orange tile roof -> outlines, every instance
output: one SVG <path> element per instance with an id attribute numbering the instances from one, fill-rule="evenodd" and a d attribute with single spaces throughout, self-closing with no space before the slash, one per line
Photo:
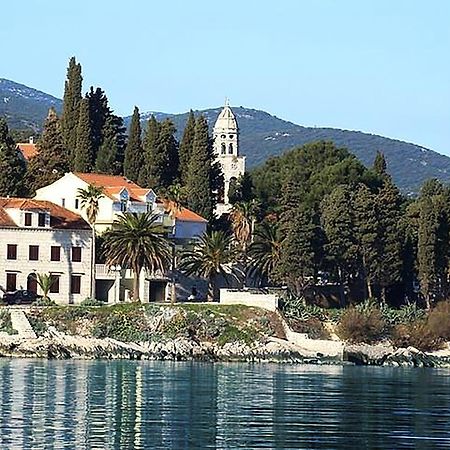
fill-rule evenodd
<path id="1" fill-rule="evenodd" d="M 38 153 L 38 150 L 36 144 L 30 143 L 18 143 L 17 146 L 26 160 L 30 160 L 33 157 Z"/>
<path id="2" fill-rule="evenodd" d="M 111 198 L 119 193 L 124 187 L 129 193 L 133 201 L 141 201 L 139 197 L 144 196 L 150 189 L 142 188 L 135 183 L 123 176 L 91 173 L 86 173 L 74 172 L 75 175 L 87 183 L 92 185 L 104 188 L 104 193 Z"/>
<path id="3" fill-rule="evenodd" d="M 0 197 L 0 226 L 8 227 L 10 226 L 15 227 L 17 226 L 7 213 L 5 209 L 37 210 L 48 211 L 50 214 L 50 227 L 56 229 L 90 229 L 90 225 L 80 216 L 70 211 L 63 207 L 48 201 L 38 200 L 23 198 L 4 198 Z"/>
<path id="4" fill-rule="evenodd" d="M 177 219 L 181 221 L 202 222 L 208 222 L 206 219 L 192 211 L 186 208 L 182 207 L 181 208 L 181 209 L 177 211 L 175 215 L 176 219 Z"/>

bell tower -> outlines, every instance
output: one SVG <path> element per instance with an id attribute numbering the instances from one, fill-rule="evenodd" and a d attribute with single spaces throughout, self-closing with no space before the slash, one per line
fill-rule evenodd
<path id="1" fill-rule="evenodd" d="M 213 128 L 214 149 L 216 160 L 220 163 L 224 177 L 224 185 L 219 200 L 216 211 L 219 216 L 224 213 L 228 212 L 231 208 L 231 204 L 229 203 L 228 192 L 230 187 L 230 183 L 236 182 L 245 171 L 245 157 L 239 155 L 239 130 L 236 118 L 227 99 L 225 105 L 220 113 Z"/>

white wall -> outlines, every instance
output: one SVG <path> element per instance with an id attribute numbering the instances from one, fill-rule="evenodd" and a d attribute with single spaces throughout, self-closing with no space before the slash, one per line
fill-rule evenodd
<path id="1" fill-rule="evenodd" d="M 184 221 L 176 219 L 175 232 L 174 237 L 178 239 L 191 239 L 194 237 L 199 237 L 203 235 L 206 231 L 207 226 L 207 222 L 202 222 Z"/>
<path id="2" fill-rule="evenodd" d="M 0 233 L 0 286 L 6 290 L 6 271 L 11 271 L 17 274 L 17 289 L 27 289 L 27 278 L 30 273 L 54 273 L 60 275 L 60 292 L 49 294 L 50 298 L 58 303 L 65 304 L 70 302 L 78 303 L 90 296 L 91 284 L 91 230 L 63 230 L 27 228 L 1 228 Z M 70 294 L 70 274 L 81 275 L 81 294 Z M 82 246 L 82 262 L 71 262 L 71 246 Z M 17 244 L 17 260 L 7 260 L 7 244 Z M 29 245 L 39 245 L 39 261 L 29 261 Z M 51 246 L 61 246 L 60 261 L 50 261 Z"/>
<path id="3" fill-rule="evenodd" d="M 276 311 L 278 307 L 278 296 L 275 294 L 268 294 L 260 293 L 252 291 L 245 291 L 225 289 L 220 289 L 220 304 L 237 304 L 262 308 L 271 311 Z"/>

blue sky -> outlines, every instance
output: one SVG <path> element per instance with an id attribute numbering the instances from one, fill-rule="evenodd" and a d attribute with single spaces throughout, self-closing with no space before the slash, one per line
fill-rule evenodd
<path id="1" fill-rule="evenodd" d="M 280 117 L 305 126 L 326 126 L 364 131 L 415 142 L 450 156 L 450 1 L 444 0 L 224 0 L 124 1 L 104 0 L 67 2 L 59 0 L 16 0 L 2 3 L 0 76 L 62 97 L 66 66 L 70 56 L 75 55 L 82 65 L 85 91 L 92 85 L 105 89 L 113 108 L 121 115 L 130 115 L 135 104 L 143 111 L 184 112 L 190 108 L 199 109 L 221 105 L 227 95 L 233 104 L 262 109 Z"/>

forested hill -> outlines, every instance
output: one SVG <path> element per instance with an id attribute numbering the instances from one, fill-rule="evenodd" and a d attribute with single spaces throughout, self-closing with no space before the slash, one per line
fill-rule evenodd
<path id="1" fill-rule="evenodd" d="M 265 161 L 271 156 L 278 155 L 291 148 L 310 142 L 321 140 L 333 141 L 336 145 L 348 148 L 354 154 L 366 165 L 371 165 L 378 150 L 384 152 L 388 165 L 388 170 L 392 175 L 396 183 L 404 193 L 415 193 L 424 180 L 435 177 L 445 182 L 450 182 L 450 158 L 433 151 L 414 144 L 362 132 L 318 127 L 304 127 L 278 118 L 263 111 L 240 107 L 233 107 L 240 129 L 241 153 L 247 156 L 247 167 L 251 168 Z M 188 113 L 171 115 L 163 113 L 154 113 L 159 120 L 169 116 L 175 123 L 179 134 L 181 135 Z M 221 108 L 215 108 L 197 112 L 204 114 L 212 128 Z M 151 114 L 147 113 L 144 118 Z"/>
<path id="2" fill-rule="evenodd" d="M 263 111 L 240 107 L 233 107 L 241 130 L 241 153 L 247 156 L 247 167 L 252 168 L 273 156 L 305 143 L 320 140 L 331 140 L 338 146 L 346 147 L 352 152 L 366 165 L 371 165 L 378 150 L 384 152 L 388 165 L 388 169 L 398 186 L 406 193 L 416 192 L 424 180 L 435 177 L 445 182 L 450 183 L 450 158 L 414 144 L 356 131 L 314 127 L 303 127 L 278 118 Z M 62 100 L 15 82 L 0 78 L 0 116 L 6 116 L 11 129 L 27 129 L 40 130 L 51 105 L 60 113 L 62 106 Z M 176 114 L 154 113 L 158 119 L 169 117 L 174 121 L 180 137 L 188 114 Z M 212 128 L 221 108 L 197 111 L 204 114 Z M 125 118 L 127 124 L 130 118 Z M 144 121 L 147 115 L 143 115 Z"/>

